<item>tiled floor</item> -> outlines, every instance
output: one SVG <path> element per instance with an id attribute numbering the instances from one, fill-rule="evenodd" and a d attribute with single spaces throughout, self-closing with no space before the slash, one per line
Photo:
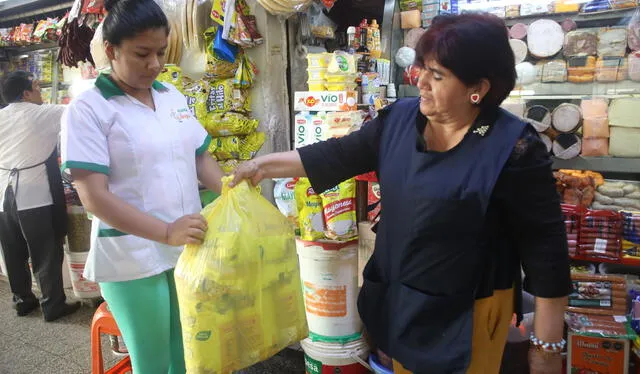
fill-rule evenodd
<path id="1" fill-rule="evenodd" d="M 95 309 L 88 305 L 83 305 L 82 309 L 73 315 L 52 323 L 45 323 L 39 310 L 26 317 L 17 317 L 10 303 L 11 295 L 6 280 L 0 279 L 0 374 L 81 374 L 90 373 L 90 322 Z M 301 352 L 287 349 L 270 360 L 244 371 L 243 374 L 297 374 L 304 373 L 304 364 Z M 108 348 L 103 350 L 107 368 L 118 360 Z M 103 340 L 103 347 L 109 347 L 106 336 Z"/>

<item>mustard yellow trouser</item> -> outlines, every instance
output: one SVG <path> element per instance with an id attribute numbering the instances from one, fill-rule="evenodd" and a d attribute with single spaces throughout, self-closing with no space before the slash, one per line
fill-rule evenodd
<path id="1" fill-rule="evenodd" d="M 509 290 L 501 290 L 495 291 L 493 296 L 477 300 L 474 306 L 473 336 L 472 345 L 471 362 L 466 374 L 499 374 L 503 352 L 507 337 L 509 327 L 513 317 L 513 289 Z M 394 374 L 411 374 L 411 372 L 403 368 L 401 364 L 394 360 Z"/>

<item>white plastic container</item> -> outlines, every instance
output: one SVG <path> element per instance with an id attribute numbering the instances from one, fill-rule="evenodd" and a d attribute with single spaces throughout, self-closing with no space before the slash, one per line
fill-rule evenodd
<path id="1" fill-rule="evenodd" d="M 338 373 L 345 374 L 364 374 L 368 373 L 372 370 L 367 362 L 369 352 L 369 348 L 366 343 L 362 339 L 345 344 L 314 342 L 309 339 L 305 339 L 300 343 L 305 353 L 305 362 L 306 374 Z"/>
<path id="2" fill-rule="evenodd" d="M 344 343 L 359 339 L 362 331 L 362 324 L 357 309 L 358 277 L 358 241 L 354 240 L 345 243 L 331 242 L 310 242 L 297 240 L 296 244 L 300 262 L 300 271 L 303 284 L 304 297 L 306 312 L 311 338 L 315 341 L 320 341 L 330 343 Z"/>
<path id="3" fill-rule="evenodd" d="M 365 267 L 373 253 L 375 245 L 376 235 L 371 229 L 373 224 L 369 222 L 359 222 L 358 225 L 359 238 L 358 257 L 358 284 L 360 288 L 363 284 L 363 272 Z"/>
<path id="4" fill-rule="evenodd" d="M 101 296 L 99 285 L 84 278 L 83 275 L 85 265 L 87 260 L 88 252 L 80 252 L 76 253 L 70 252 L 65 252 L 65 256 L 69 267 L 69 272 L 71 279 L 72 286 L 75 296 L 82 299 L 96 298 Z"/>

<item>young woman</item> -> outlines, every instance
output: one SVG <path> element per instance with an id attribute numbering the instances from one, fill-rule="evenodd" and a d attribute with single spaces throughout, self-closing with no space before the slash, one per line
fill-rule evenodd
<path id="1" fill-rule="evenodd" d="M 198 214 L 201 208 L 198 190 L 198 179 L 210 190 L 220 192 L 222 172 L 214 160 L 205 153 L 211 139 L 190 112 L 186 100 L 175 87 L 154 81 L 164 67 L 169 29 L 167 18 L 159 6 L 152 0 L 112 0 L 104 2 L 108 13 L 103 25 L 104 46 L 112 68 L 110 75 L 99 75 L 93 88 L 83 93 L 71 103 L 62 121 L 62 148 L 64 167 L 70 171 L 77 184 L 80 197 L 84 205 L 94 216 L 90 251 L 85 272 L 86 278 L 99 282 L 104 297 L 122 333 L 130 353 L 134 372 L 142 374 L 153 373 L 185 373 L 179 313 L 173 271 L 184 244 L 201 242 L 207 229 L 206 221 Z"/>

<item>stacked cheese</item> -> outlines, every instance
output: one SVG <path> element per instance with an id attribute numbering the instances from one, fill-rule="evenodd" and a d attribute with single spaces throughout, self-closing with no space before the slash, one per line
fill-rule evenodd
<path id="1" fill-rule="evenodd" d="M 618 157 L 640 157 L 640 99 L 634 98 L 624 98 L 612 100 L 609 110 L 609 122 L 611 127 L 610 150 L 610 155 Z"/>
<path id="2" fill-rule="evenodd" d="M 608 102 L 604 99 L 594 99 L 590 100 L 582 100 L 581 104 L 581 108 L 583 116 L 583 135 L 582 156 L 607 156 L 609 153 L 609 135 L 610 137 L 608 114 L 607 115 Z"/>

